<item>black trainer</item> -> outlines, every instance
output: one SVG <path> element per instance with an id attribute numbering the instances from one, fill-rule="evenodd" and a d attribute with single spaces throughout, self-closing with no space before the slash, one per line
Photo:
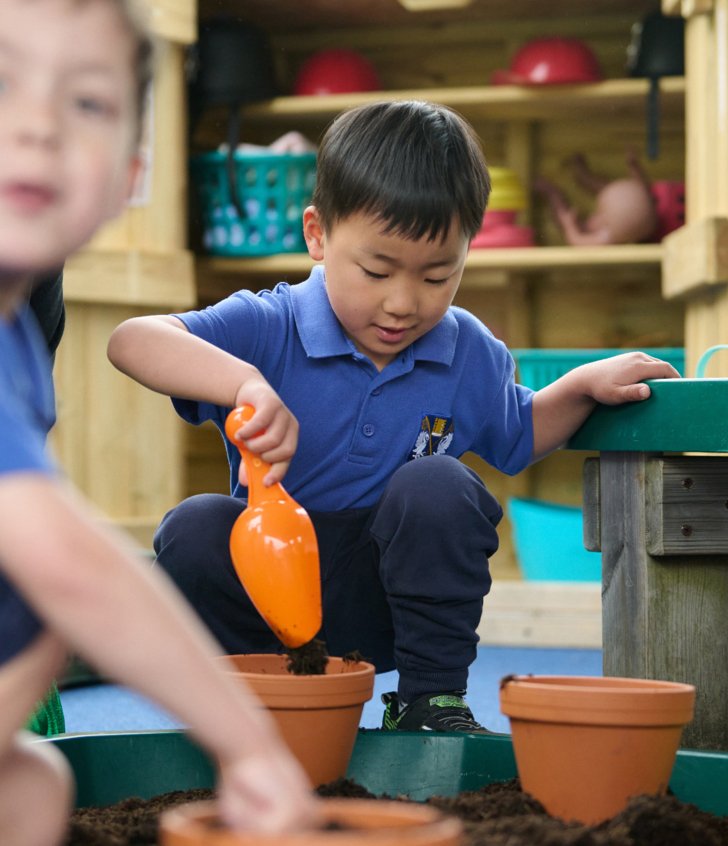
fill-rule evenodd
<path id="1" fill-rule="evenodd" d="M 491 732 L 477 722 L 463 697 L 463 690 L 462 691 L 423 695 L 400 711 L 397 692 L 385 693 L 381 698 L 385 706 L 382 725 L 382 730 L 420 731 L 451 731 L 481 734 L 491 734 Z"/>

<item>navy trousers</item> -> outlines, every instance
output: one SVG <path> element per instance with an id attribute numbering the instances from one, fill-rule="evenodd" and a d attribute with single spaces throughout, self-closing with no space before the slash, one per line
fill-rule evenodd
<path id="1" fill-rule="evenodd" d="M 310 514 L 319 544 L 322 583 L 323 623 L 319 637 L 326 643 L 329 654 L 340 656 L 357 650 L 381 672 L 398 669 L 400 698 L 408 702 L 423 694 L 467 689 L 468 668 L 475 658 L 483 600 L 491 585 L 488 560 L 498 547 L 496 528 L 503 511 L 474 471 L 449 456 L 429 456 L 406 463 L 395 472 L 379 502 L 372 508 Z M 237 578 L 227 547 L 232 525 L 245 506 L 245 501 L 218 494 L 202 494 L 185 500 L 163 518 L 154 541 L 158 564 L 168 573 L 228 653 L 281 652 L 283 647 L 259 616 Z"/>

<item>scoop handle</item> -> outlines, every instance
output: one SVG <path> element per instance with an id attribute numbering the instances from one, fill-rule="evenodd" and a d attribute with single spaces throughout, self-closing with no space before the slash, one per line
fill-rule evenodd
<path id="1" fill-rule="evenodd" d="M 265 498 L 266 490 L 280 499 L 281 489 L 279 483 L 267 489 L 262 481 L 271 469 L 271 465 L 258 456 L 252 453 L 241 443 L 235 437 L 238 430 L 253 417 L 255 410 L 252 405 L 245 404 L 232 410 L 226 418 L 225 431 L 229 440 L 237 446 L 245 466 L 248 481 L 249 501 L 259 501 Z"/>

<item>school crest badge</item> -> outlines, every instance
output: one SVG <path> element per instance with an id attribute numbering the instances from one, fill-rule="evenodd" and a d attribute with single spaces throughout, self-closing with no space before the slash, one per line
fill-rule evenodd
<path id="1" fill-rule="evenodd" d="M 414 445 L 407 460 L 412 460 L 430 455 L 441 455 L 446 453 L 452 441 L 454 434 L 454 424 L 452 418 L 435 415 L 425 415 L 422 419 L 419 432 Z"/>

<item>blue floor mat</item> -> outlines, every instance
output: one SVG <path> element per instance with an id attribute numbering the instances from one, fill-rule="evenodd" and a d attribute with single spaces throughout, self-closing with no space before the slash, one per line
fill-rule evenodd
<path id="1" fill-rule="evenodd" d="M 551 648 L 537 649 L 529 648 L 480 646 L 476 662 L 471 666 L 467 700 L 477 719 L 494 732 L 509 732 L 508 720 L 500 712 L 498 700 L 499 681 L 503 676 L 511 673 L 524 674 L 602 675 L 602 650 Z M 180 722 L 137 693 L 116 685 L 97 684 L 61 691 L 67 732 L 160 730 L 180 727 Z M 361 723 L 364 728 L 380 728 L 383 707 L 379 699 L 382 693 L 397 689 L 397 672 L 390 672 L 376 676 L 373 698 L 364 706 Z"/>

